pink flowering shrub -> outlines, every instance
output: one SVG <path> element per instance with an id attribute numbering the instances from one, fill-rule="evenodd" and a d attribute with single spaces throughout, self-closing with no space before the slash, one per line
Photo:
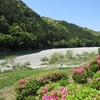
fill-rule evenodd
<path id="1" fill-rule="evenodd" d="M 93 77 L 94 74 L 99 70 L 100 70 L 100 55 L 97 56 L 90 61 L 88 65 L 87 76 L 89 77 Z"/>
<path id="2" fill-rule="evenodd" d="M 67 92 L 67 90 L 63 87 L 59 86 L 61 85 L 57 83 L 52 83 L 45 85 L 45 86 L 40 88 L 37 92 L 38 96 L 41 100 L 66 100 Z"/>
<path id="3" fill-rule="evenodd" d="M 87 81 L 87 74 L 85 69 L 81 66 L 77 67 L 76 67 L 72 69 L 72 76 L 73 80 L 77 83 L 86 83 Z"/>
<path id="4" fill-rule="evenodd" d="M 73 84 L 69 84 L 69 85 L 65 87 L 61 87 L 59 84 L 53 83 L 49 83 L 51 84 L 48 84 L 43 87 L 42 87 L 37 91 L 38 97 L 36 100 L 75 100 L 73 99 L 78 100 L 84 100 L 82 99 L 86 100 L 84 99 L 89 100 L 100 100 L 100 92 L 95 89 L 89 88 L 91 87 L 86 87 L 81 85 Z"/>
<path id="5" fill-rule="evenodd" d="M 62 79 L 64 80 L 68 80 L 68 77 L 65 71 L 57 70 L 53 70 L 55 71 L 50 72 L 52 71 L 48 71 L 47 73 L 45 72 L 46 73 L 42 73 L 36 76 L 27 78 L 28 79 L 21 79 L 16 85 L 15 92 L 16 90 L 16 99 L 19 100 L 23 100 L 30 95 L 36 95 L 37 90 L 42 86 L 44 86 L 44 85 L 49 83 L 52 82 L 56 82 Z"/>
<path id="6" fill-rule="evenodd" d="M 92 77 L 94 74 L 95 73 L 98 71 L 98 62 L 97 58 L 95 58 L 91 60 L 89 64 L 89 70 L 87 71 L 88 75 L 88 77 Z"/>
<path id="7" fill-rule="evenodd" d="M 95 73 L 99 70 L 100 70 L 100 55 L 97 56 L 90 61 L 89 64 L 82 66 L 76 67 L 72 69 L 72 77 L 75 82 L 80 83 L 87 83 L 87 78 L 90 78 L 88 77 L 92 78 Z"/>
<path id="8" fill-rule="evenodd" d="M 97 58 L 99 61 L 100 59 L 100 55 L 99 55 L 94 58 Z"/>

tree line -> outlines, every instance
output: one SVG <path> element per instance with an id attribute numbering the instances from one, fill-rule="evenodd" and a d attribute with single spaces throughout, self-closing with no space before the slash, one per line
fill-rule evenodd
<path id="1" fill-rule="evenodd" d="M 0 0 L 0 50 L 5 50 L 7 49 L 12 50 L 27 49 L 32 48 L 30 49 L 47 48 L 56 48 L 63 47 L 61 48 L 71 47 L 75 47 L 94 46 L 100 46 L 100 35 L 91 34 L 93 33 L 93 32 L 85 30 L 82 28 L 74 24 L 71 24 L 67 22 L 62 20 L 62 21 L 57 20 L 46 17 L 42 17 L 36 13 L 36 12 L 31 9 L 24 3 L 20 0 Z"/>

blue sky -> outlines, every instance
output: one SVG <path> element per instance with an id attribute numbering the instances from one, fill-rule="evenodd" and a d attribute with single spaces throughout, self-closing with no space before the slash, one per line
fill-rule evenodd
<path id="1" fill-rule="evenodd" d="M 77 25 L 82 27 L 86 27 L 93 30 L 98 31 L 100 31 L 100 0 L 22 0 L 26 5 L 30 7 L 30 8 L 41 16 L 48 17 L 59 20 L 64 20 L 70 23 L 73 23 Z"/>

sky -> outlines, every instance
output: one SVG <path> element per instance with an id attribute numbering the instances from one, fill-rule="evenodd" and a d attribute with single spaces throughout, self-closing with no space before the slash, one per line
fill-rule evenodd
<path id="1" fill-rule="evenodd" d="M 98 31 L 100 31 L 100 0 L 22 0 L 26 5 L 34 11 L 41 16 L 52 18 L 58 20 L 65 20 L 66 22 L 75 24 L 81 27 L 85 27 L 86 29 L 86 27 L 93 30 Z"/>

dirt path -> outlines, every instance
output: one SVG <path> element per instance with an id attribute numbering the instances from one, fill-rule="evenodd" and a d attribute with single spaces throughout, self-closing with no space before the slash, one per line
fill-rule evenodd
<path id="1" fill-rule="evenodd" d="M 0 90 L 0 100 L 16 100 L 15 97 L 14 86 L 10 86 L 12 87 L 8 87 Z"/>

